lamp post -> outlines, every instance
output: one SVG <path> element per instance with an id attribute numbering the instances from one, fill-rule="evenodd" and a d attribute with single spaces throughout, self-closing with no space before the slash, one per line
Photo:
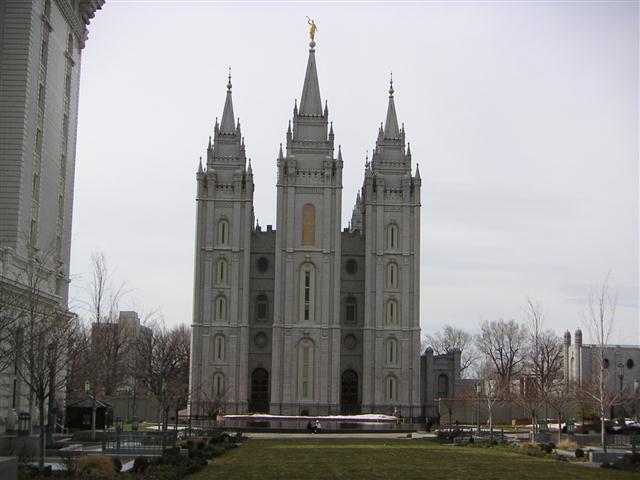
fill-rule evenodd
<path id="1" fill-rule="evenodd" d="M 635 419 L 636 423 L 640 422 L 640 414 L 639 409 L 640 411 L 640 381 L 636 380 L 634 380 L 634 385 L 635 407 Z"/>
<path id="2" fill-rule="evenodd" d="M 619 392 L 620 410 L 619 415 L 622 419 L 622 426 L 625 426 L 624 417 L 624 406 L 622 402 L 623 390 L 624 366 L 622 362 L 617 363 L 617 375 L 619 379 Z"/>
<path id="3" fill-rule="evenodd" d="M 481 383 L 479 382 L 476 383 L 477 407 L 476 411 L 477 421 L 477 431 L 478 437 L 480 434 L 480 403 Z"/>
<path id="4" fill-rule="evenodd" d="M 91 389 L 91 385 L 87 379 L 84 386 L 85 394 L 91 398 L 92 402 L 92 406 L 91 429 L 91 437 L 92 441 L 95 441 L 96 435 L 96 409 L 95 396 Z"/>

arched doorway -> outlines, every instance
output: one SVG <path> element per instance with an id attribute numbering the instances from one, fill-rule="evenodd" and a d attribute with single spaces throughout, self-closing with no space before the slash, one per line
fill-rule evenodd
<path id="1" fill-rule="evenodd" d="M 340 396 L 341 410 L 341 414 L 345 415 L 360 414 L 360 404 L 358 400 L 358 376 L 356 372 L 352 370 L 347 370 L 343 372 L 341 379 L 341 392 Z"/>
<path id="2" fill-rule="evenodd" d="M 249 411 L 255 413 L 268 413 L 269 409 L 269 374 L 264 368 L 256 368 L 251 375 L 251 386 L 249 406 Z"/>

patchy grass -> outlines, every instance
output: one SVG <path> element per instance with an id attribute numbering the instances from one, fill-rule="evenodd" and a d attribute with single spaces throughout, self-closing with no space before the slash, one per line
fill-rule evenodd
<path id="1" fill-rule="evenodd" d="M 400 479 L 404 480 L 429 478 L 470 480 L 475 479 L 517 480 L 537 479 L 582 480 L 597 479 L 601 480 L 635 478 L 626 472 L 587 468 L 545 458 L 531 457 L 500 448 L 470 448 L 442 445 L 420 440 L 337 440 L 320 438 L 305 440 L 251 440 L 243 443 L 241 447 L 214 461 L 204 470 L 187 478 L 191 480 L 204 480 L 218 478 L 239 478 L 249 480 L 264 480 L 285 478 L 311 480 L 318 479 Z"/>

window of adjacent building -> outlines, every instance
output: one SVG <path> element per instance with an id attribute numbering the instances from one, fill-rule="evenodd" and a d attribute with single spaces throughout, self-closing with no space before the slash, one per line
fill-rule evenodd
<path id="1" fill-rule="evenodd" d="M 37 129 L 36 130 L 36 154 L 40 155 L 42 152 L 41 153 L 42 145 L 42 132 L 39 128 Z"/>
<path id="2" fill-rule="evenodd" d="M 385 395 L 387 401 L 397 401 L 397 380 L 395 376 L 391 375 L 386 378 L 385 384 L 386 388 Z"/>
<path id="3" fill-rule="evenodd" d="M 45 103 L 44 86 L 43 84 L 39 84 L 38 93 L 38 106 L 42 112 L 43 110 L 44 112 Z"/>
<path id="4" fill-rule="evenodd" d="M 315 245 L 315 225 L 316 221 L 315 216 L 315 208 L 313 204 L 308 203 L 303 206 L 302 213 L 302 246 L 311 246 Z"/>
<path id="5" fill-rule="evenodd" d="M 217 229 L 217 245 L 228 245 L 229 241 L 229 225 L 228 221 L 223 219 L 218 222 Z"/>
<path id="6" fill-rule="evenodd" d="M 447 375 L 443 374 L 442 374 L 438 376 L 437 385 L 438 393 L 438 397 L 447 397 L 449 394 L 449 385 L 448 387 L 449 380 Z"/>
<path id="7" fill-rule="evenodd" d="M 227 304 L 225 296 L 220 296 L 216 299 L 215 306 L 215 321 L 220 322 L 226 321 L 227 313 Z"/>
<path id="8" fill-rule="evenodd" d="M 393 223 L 388 225 L 387 230 L 387 248 L 394 249 L 398 248 L 399 242 L 399 230 L 396 224 Z"/>
<path id="9" fill-rule="evenodd" d="M 398 360 L 398 341 L 394 338 L 388 338 L 386 344 L 386 360 L 387 364 L 392 365 L 396 365 Z"/>
<path id="10" fill-rule="evenodd" d="M 264 295 L 259 295 L 256 300 L 256 321 L 266 321 L 268 314 L 267 315 L 268 309 L 268 298 Z"/>
<path id="11" fill-rule="evenodd" d="M 298 396 L 300 400 L 309 400 L 313 399 L 313 385 L 314 377 L 313 373 L 314 359 L 314 346 L 312 341 L 308 339 L 304 339 L 300 341 L 298 348 Z"/>
<path id="12" fill-rule="evenodd" d="M 398 268 L 396 263 L 392 262 L 387 265 L 387 288 L 394 289 L 398 288 Z"/>
<path id="13" fill-rule="evenodd" d="M 224 391 L 225 387 L 224 380 L 224 374 L 218 372 L 213 375 L 212 394 L 213 398 L 219 398 L 224 396 Z"/>
<path id="14" fill-rule="evenodd" d="M 37 202 L 39 199 L 39 177 L 37 173 L 34 173 L 33 178 L 33 197 Z"/>
<path id="15" fill-rule="evenodd" d="M 32 219 L 30 225 L 30 243 L 34 246 L 36 242 L 37 228 L 37 224 L 35 219 Z"/>
<path id="16" fill-rule="evenodd" d="M 314 321 L 315 301 L 315 268 L 312 263 L 307 262 L 302 265 L 300 272 L 300 316 L 302 321 L 309 322 Z"/>
<path id="17" fill-rule="evenodd" d="M 357 319 L 357 300 L 353 297 L 348 297 L 345 302 L 345 323 L 356 323 Z"/>
<path id="18" fill-rule="evenodd" d="M 217 261 L 216 276 L 216 283 L 219 285 L 227 285 L 228 273 L 228 264 L 226 260 L 221 258 Z"/>
<path id="19" fill-rule="evenodd" d="M 213 340 L 213 362 L 224 362 L 225 358 L 225 337 L 222 335 L 216 335 Z"/>
<path id="20" fill-rule="evenodd" d="M 47 35 L 45 32 L 45 35 L 42 41 L 41 48 L 41 50 L 40 63 L 42 67 L 46 67 L 46 57 L 48 49 L 48 42 Z"/>
<path id="21" fill-rule="evenodd" d="M 385 311 L 386 323 L 390 325 L 394 325 L 398 324 L 398 304 L 396 300 L 392 299 L 387 301 Z"/>

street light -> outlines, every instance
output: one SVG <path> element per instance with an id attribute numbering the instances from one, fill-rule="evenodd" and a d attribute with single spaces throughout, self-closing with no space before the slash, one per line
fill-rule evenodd
<path id="1" fill-rule="evenodd" d="M 91 389 L 91 385 L 87 379 L 84 386 L 85 394 L 91 398 L 92 402 L 92 406 L 91 429 L 91 437 L 92 441 L 95 441 L 96 435 L 96 409 L 95 396 Z"/>
<path id="2" fill-rule="evenodd" d="M 481 383 L 479 382 L 476 383 L 477 404 L 477 434 L 480 435 L 480 403 Z"/>
<path id="3" fill-rule="evenodd" d="M 625 427 L 624 416 L 624 406 L 622 402 L 623 390 L 624 367 L 624 365 L 621 361 L 617 365 L 617 373 L 619 380 L 619 388 L 620 410 L 620 416 L 622 419 L 622 426 Z"/>
<path id="4" fill-rule="evenodd" d="M 637 424 L 640 420 L 640 400 L 639 402 L 640 396 L 640 381 L 636 380 L 634 380 L 634 385 L 635 407 L 635 420 Z"/>

